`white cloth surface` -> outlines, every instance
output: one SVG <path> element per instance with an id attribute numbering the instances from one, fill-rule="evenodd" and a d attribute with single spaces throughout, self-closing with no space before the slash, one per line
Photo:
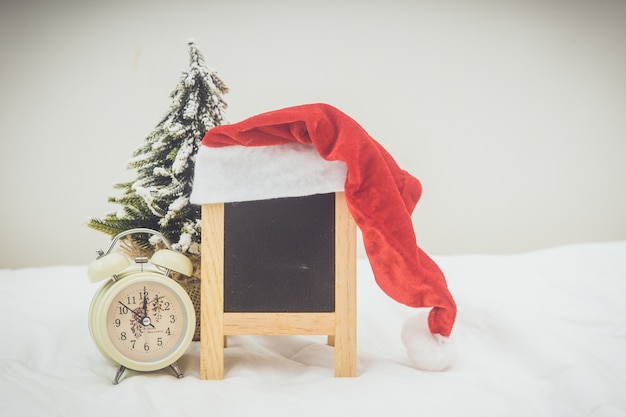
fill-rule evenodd
<path id="1" fill-rule="evenodd" d="M 343 191 L 347 172 L 346 164 L 341 161 L 326 161 L 319 154 L 313 145 L 294 143 L 260 147 L 231 146 L 216 148 L 201 146 L 197 154 L 194 176 L 194 185 L 190 200 L 193 204 L 201 204 L 248 201 L 286 197 L 293 197 Z"/>
<path id="2" fill-rule="evenodd" d="M 186 377 L 177 380 L 168 369 L 145 374 L 127 371 L 118 386 L 110 384 L 117 368 L 100 355 L 91 339 L 87 325 L 88 307 L 99 285 L 88 283 L 85 266 L 64 266 L 0 271 L 0 332 L 0 416 L 273 416 L 534 416 L 626 416 L 626 241 L 566 246 L 510 256 L 474 255 L 434 257 L 445 273 L 460 310 L 452 336 L 459 352 L 455 366 L 447 372 L 423 372 L 411 367 L 399 336 L 403 323 L 417 312 L 388 298 L 376 285 L 366 259 L 358 261 L 358 376 L 354 378 L 333 378 L 333 351 L 322 336 L 231 336 L 225 355 L 225 379 L 219 382 L 199 380 L 199 342 L 195 342 L 179 362 Z"/>

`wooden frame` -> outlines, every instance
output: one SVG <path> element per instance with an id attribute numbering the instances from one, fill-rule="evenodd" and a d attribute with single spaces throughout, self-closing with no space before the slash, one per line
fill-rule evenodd
<path id="1" fill-rule="evenodd" d="M 356 377 L 356 227 L 354 221 L 348 211 L 344 193 L 339 191 L 335 196 L 335 311 L 320 313 L 268 313 L 224 312 L 224 203 L 202 205 L 201 281 L 200 378 L 213 380 L 224 379 L 224 351 L 227 335 L 328 335 L 328 345 L 334 346 L 334 373 L 336 377 Z"/>

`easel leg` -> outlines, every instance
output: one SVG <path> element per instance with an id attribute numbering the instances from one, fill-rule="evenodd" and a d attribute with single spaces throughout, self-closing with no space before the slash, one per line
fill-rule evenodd
<path id="1" fill-rule="evenodd" d="M 335 243 L 336 247 L 335 274 L 335 326 L 336 330 L 332 341 L 335 347 L 335 377 L 356 377 L 356 241 L 356 226 L 347 208 L 344 193 L 335 193 L 336 228 Z M 328 343 L 331 344 L 331 336 Z"/>
<path id="2" fill-rule="evenodd" d="M 225 338 L 223 325 L 224 305 L 223 297 L 224 253 L 224 204 L 207 204 L 202 206 L 202 231 L 201 254 L 202 258 L 201 279 L 201 311 L 200 378 L 214 380 L 224 378 L 224 344 Z"/>

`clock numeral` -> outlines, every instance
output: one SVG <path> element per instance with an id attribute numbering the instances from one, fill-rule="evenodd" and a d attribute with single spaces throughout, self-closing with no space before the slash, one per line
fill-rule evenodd
<path id="1" fill-rule="evenodd" d="M 121 306 L 117 307 L 119 308 L 119 314 L 122 315 L 126 314 L 130 311 L 129 310 L 127 307 L 123 306 Z"/>
<path id="2" fill-rule="evenodd" d="M 131 348 L 133 349 L 135 348 L 136 340 L 131 340 Z"/>
<path id="3" fill-rule="evenodd" d="M 170 315 L 170 323 L 175 323 L 176 321 L 176 316 L 174 315 Z"/>
<path id="4" fill-rule="evenodd" d="M 163 344 L 162 338 L 160 337 L 158 338 L 157 339 L 157 344 L 158 346 L 162 346 Z"/>
<path id="5" fill-rule="evenodd" d="M 134 296 L 128 296 L 127 299 L 127 304 L 136 304 L 136 297 Z"/>
<path id="6" fill-rule="evenodd" d="M 171 332 L 169 327 L 168 327 L 165 332 L 168 336 L 171 336 Z"/>
<path id="7" fill-rule="evenodd" d="M 149 344 L 147 343 L 144 344 L 144 349 L 145 351 L 149 351 L 150 349 Z"/>
<path id="8" fill-rule="evenodd" d="M 126 341 L 127 335 L 126 337 L 126 332 L 121 332 L 120 337 L 120 339 L 124 341 L 125 339 Z"/>
<path id="9" fill-rule="evenodd" d="M 114 322 L 115 327 L 120 327 L 121 325 L 121 320 L 119 319 L 115 319 Z"/>
<path id="10" fill-rule="evenodd" d="M 165 305 L 164 310 L 170 310 L 170 304 L 169 302 L 165 302 Z"/>

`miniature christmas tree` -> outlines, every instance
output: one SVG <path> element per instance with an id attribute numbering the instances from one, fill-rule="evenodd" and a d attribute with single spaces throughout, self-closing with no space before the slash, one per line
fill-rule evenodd
<path id="1" fill-rule="evenodd" d="M 130 229 L 142 227 L 157 230 L 171 242 L 174 248 L 190 255 L 198 255 L 200 251 L 200 207 L 188 203 L 192 189 L 196 153 L 204 134 L 213 127 L 225 123 L 224 111 L 227 106 L 222 96 L 229 91 L 215 71 L 208 68 L 194 41 L 190 40 L 190 69 L 184 73 L 171 95 L 172 103 L 168 112 L 141 146 L 135 150 L 127 168 L 137 170 L 137 180 L 115 184 L 114 188 L 123 190 L 121 197 L 110 197 L 108 201 L 123 206 L 117 211 L 106 215 L 103 219 L 91 218 L 88 223 L 89 227 L 113 236 Z M 145 250 L 151 250 L 158 239 L 150 242 L 150 236 L 133 235 L 133 242 Z"/>

